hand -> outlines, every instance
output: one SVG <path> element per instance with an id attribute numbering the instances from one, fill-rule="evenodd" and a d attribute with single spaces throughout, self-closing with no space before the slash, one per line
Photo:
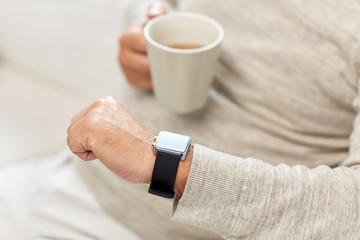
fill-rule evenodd
<path id="1" fill-rule="evenodd" d="M 143 34 L 143 29 L 144 23 L 140 23 L 129 27 L 123 34 L 120 39 L 120 50 L 118 60 L 127 79 L 130 84 L 136 87 L 146 90 L 151 90 L 152 87 L 149 62 L 146 51 L 146 41 Z M 147 14 L 148 19 L 150 19 L 166 13 L 165 7 L 158 2 L 157 2 L 150 5 L 148 9 Z"/>
<path id="2" fill-rule="evenodd" d="M 155 156 L 152 149 L 152 143 L 155 135 L 146 129 L 120 104 L 111 97 L 107 97 L 96 101 L 91 105 L 78 113 L 74 116 L 68 129 L 68 145 L 72 152 L 82 159 L 86 161 L 92 160 L 97 158 L 111 170 L 123 178 L 133 183 L 150 183 L 155 159 Z"/>

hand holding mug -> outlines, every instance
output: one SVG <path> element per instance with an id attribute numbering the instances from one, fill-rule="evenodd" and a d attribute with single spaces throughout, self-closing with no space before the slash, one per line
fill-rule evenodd
<path id="1" fill-rule="evenodd" d="M 143 32 L 144 23 L 138 23 L 126 29 L 122 35 L 119 42 L 120 44 L 120 51 L 118 56 L 118 60 L 120 64 L 128 82 L 132 85 L 139 88 L 146 90 L 151 90 L 152 86 L 149 62 L 147 54 L 146 43 Z M 147 14 L 147 18 L 151 19 L 166 13 L 165 9 L 160 3 L 156 2 L 151 5 L 148 9 Z"/>

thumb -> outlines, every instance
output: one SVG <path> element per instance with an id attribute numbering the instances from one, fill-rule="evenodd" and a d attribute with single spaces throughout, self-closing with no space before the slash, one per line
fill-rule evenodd
<path id="1" fill-rule="evenodd" d="M 167 12 L 164 6 L 159 2 L 153 2 L 149 7 L 147 11 L 147 15 L 148 19 L 151 19 L 156 17 L 167 13 Z"/>

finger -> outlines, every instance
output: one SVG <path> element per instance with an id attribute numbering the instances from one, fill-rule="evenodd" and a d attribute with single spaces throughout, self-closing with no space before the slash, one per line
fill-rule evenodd
<path id="1" fill-rule="evenodd" d="M 141 73 L 145 74 L 149 74 L 150 72 L 150 67 L 149 60 L 147 56 L 147 55 L 135 52 L 128 49 L 123 51 L 119 54 L 119 60 L 120 64 L 123 69 L 132 69 Z"/>
<path id="2" fill-rule="evenodd" d="M 151 19 L 156 17 L 167 13 L 167 12 L 164 6 L 159 2 L 153 2 L 149 7 L 147 11 L 147 15 L 148 19 Z"/>
<path id="3" fill-rule="evenodd" d="M 89 161 L 97 159 L 97 157 L 93 154 L 94 153 L 90 151 L 87 151 L 83 152 L 74 152 L 74 154 L 78 156 L 81 159 L 85 161 Z"/>
<path id="4" fill-rule="evenodd" d="M 78 121 L 86 115 L 90 110 L 91 105 L 89 106 L 88 106 L 84 108 L 75 114 L 71 120 L 71 124 L 72 124 Z"/>
<path id="5" fill-rule="evenodd" d="M 95 101 L 90 105 L 81 110 L 76 114 L 74 116 L 71 120 L 70 127 L 69 125 L 68 132 L 69 132 L 71 128 L 78 126 L 78 123 L 82 124 L 87 115 L 93 110 L 100 107 L 108 102 L 112 102 L 117 101 L 112 97 L 108 96 L 101 99 L 99 99 Z"/>
<path id="6" fill-rule="evenodd" d="M 143 33 L 143 29 L 142 25 L 137 24 L 139 25 L 134 25 L 128 28 L 122 36 L 121 35 L 120 42 L 120 51 L 126 50 L 127 49 L 131 49 L 138 52 L 145 53 L 146 53 L 146 41 Z"/>
<path id="7" fill-rule="evenodd" d="M 95 102 L 79 111 L 79 112 L 75 114 L 71 120 L 70 125 L 67 130 L 68 134 L 71 129 L 72 128 L 77 125 L 78 122 L 83 122 L 83 121 L 91 110 L 96 107 L 97 107 L 96 102 L 95 100 Z"/>
<path id="8" fill-rule="evenodd" d="M 152 90 L 152 83 L 151 79 L 150 74 L 144 74 L 137 71 L 135 71 L 131 69 L 127 69 L 123 71 L 129 83 L 134 86 L 140 88 L 144 90 Z"/>
<path id="9" fill-rule="evenodd" d="M 106 96 L 102 99 L 106 102 L 104 103 L 119 104 L 119 102 L 112 96 Z"/>
<path id="10" fill-rule="evenodd" d="M 84 118 L 79 119 L 79 120 L 72 122 L 68 128 L 67 133 L 67 143 L 69 147 L 72 152 L 81 152 L 86 150 L 83 144 L 82 143 L 81 139 L 79 139 L 80 131 L 84 122 Z"/>
<path id="11" fill-rule="evenodd" d="M 79 128 L 79 126 L 81 126 L 84 121 L 85 118 L 89 111 L 90 106 L 88 107 L 83 109 L 79 112 L 72 118 L 69 126 L 67 130 L 68 135 L 69 137 L 70 132 L 74 129 Z"/>
<path id="12" fill-rule="evenodd" d="M 86 118 L 82 118 L 82 119 L 72 124 L 69 128 L 68 132 L 67 143 L 71 151 L 80 158 L 86 161 L 88 161 L 93 160 L 97 158 L 93 152 L 89 143 L 89 139 L 87 134 L 86 131 L 84 131 L 83 127 L 85 119 Z"/>
<path id="13" fill-rule="evenodd" d="M 75 131 L 77 131 L 81 128 L 85 121 L 86 117 L 86 115 L 89 113 L 84 113 L 83 116 L 78 118 L 79 119 L 73 120 L 72 120 L 67 130 L 68 138 L 67 137 L 68 142 L 68 144 L 70 139 L 74 139 L 74 136 L 77 136 L 78 133 Z"/>

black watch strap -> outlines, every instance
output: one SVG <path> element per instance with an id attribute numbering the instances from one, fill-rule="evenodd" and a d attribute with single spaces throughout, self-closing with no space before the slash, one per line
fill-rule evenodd
<path id="1" fill-rule="evenodd" d="M 178 166 L 181 156 L 179 155 L 169 153 L 160 151 L 157 151 L 153 172 L 151 183 L 149 189 L 149 193 L 153 194 L 167 198 L 173 198 L 175 194 L 174 191 L 174 187 Z"/>

